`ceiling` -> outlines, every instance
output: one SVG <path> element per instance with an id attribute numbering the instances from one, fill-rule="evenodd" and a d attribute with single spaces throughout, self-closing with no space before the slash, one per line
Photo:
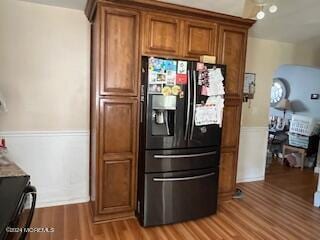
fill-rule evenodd
<path id="1" fill-rule="evenodd" d="M 277 4 L 279 8 L 278 12 L 274 14 L 267 13 L 265 18 L 257 22 L 250 31 L 250 35 L 256 37 L 275 40 L 279 41 L 297 43 L 308 41 L 312 41 L 320 38 L 320 20 L 319 16 L 320 8 L 320 0 L 278 0 Z"/>
<path id="2" fill-rule="evenodd" d="M 243 13 L 246 0 L 195 0 L 160 0 L 158 1 L 172 3 L 181 5 L 188 6 L 201 9 L 218 12 L 227 14 L 235 16 L 242 16 Z"/>
<path id="3" fill-rule="evenodd" d="M 84 10 L 87 0 L 21 0 L 24 1 L 38 3 L 48 5 L 57 6 L 67 8 L 82 10 Z"/>
<path id="4" fill-rule="evenodd" d="M 266 39 L 295 43 L 306 42 L 314 45 L 318 43 L 320 47 L 320 20 L 319 16 L 320 8 L 320 0 L 275 0 L 276 3 L 279 9 L 277 13 L 271 14 L 266 10 L 266 16 L 263 20 L 259 20 L 250 30 L 250 36 Z M 228 14 L 238 16 L 248 15 L 248 7 L 250 13 L 254 0 L 201 0 L 196 1 L 190 0 L 160 0 L 162 1 L 204 9 Z"/>
<path id="5" fill-rule="evenodd" d="M 275 0 L 279 8 L 278 12 L 274 14 L 267 13 L 265 19 L 257 21 L 257 22 L 250 31 L 250 35 L 255 37 L 267 39 L 294 43 L 307 42 L 318 44 L 320 45 L 320 20 L 319 16 L 320 8 L 320 0 Z M 161 1 L 212 11 L 223 13 L 236 16 L 245 16 L 250 6 L 252 9 L 252 0 L 171 0 L 159 0 Z M 83 10 L 87 0 L 22 0 L 26 1 L 39 3 L 63 7 Z"/>

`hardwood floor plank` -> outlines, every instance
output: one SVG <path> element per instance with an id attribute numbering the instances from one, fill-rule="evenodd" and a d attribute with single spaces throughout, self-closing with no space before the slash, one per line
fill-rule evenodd
<path id="1" fill-rule="evenodd" d="M 55 233 L 32 233 L 29 240 L 236 240 L 320 240 L 320 209 L 315 208 L 308 202 L 303 199 L 266 182 L 240 183 L 239 186 L 245 193 L 245 198 L 238 200 L 234 200 L 220 204 L 216 215 L 211 216 L 193 221 L 157 227 L 153 227 L 145 228 L 141 227 L 136 219 L 131 219 L 109 223 L 97 224 L 93 224 L 89 209 L 89 204 L 79 204 L 48 208 L 36 209 L 32 226 L 35 227 L 55 227 Z"/>
<path id="2" fill-rule="evenodd" d="M 65 206 L 64 213 L 65 224 L 64 233 L 64 239 L 69 240 L 80 240 L 80 233 L 79 214 L 78 210 L 77 205 L 68 205 L 70 206 Z"/>
<path id="3" fill-rule="evenodd" d="M 317 187 L 318 177 L 314 172 L 313 168 L 304 168 L 302 172 L 299 168 L 292 168 L 285 166 L 281 164 L 274 158 L 272 163 L 266 170 L 266 176 L 265 181 L 273 185 L 290 192 L 311 203 L 313 203 L 314 193 Z"/>
<path id="4" fill-rule="evenodd" d="M 282 197 L 279 191 L 278 196 L 274 195 L 272 196 L 269 191 L 268 194 L 263 193 L 258 195 L 251 191 L 247 200 L 248 206 L 252 206 L 253 203 L 261 203 L 259 210 L 257 207 L 256 209 L 258 213 L 261 217 L 267 217 L 271 221 L 282 229 L 286 229 L 287 235 L 290 234 L 292 239 L 301 239 L 301 234 L 297 234 L 298 232 L 303 233 L 306 239 L 315 239 L 312 237 L 317 235 L 320 229 L 314 226 L 315 222 L 310 218 L 306 221 L 301 215 L 297 207 L 292 206 L 284 206 L 286 202 L 279 201 Z M 263 204 L 266 200 L 270 202 L 270 205 L 274 207 L 272 209 L 264 204 Z M 252 198 L 252 200 L 249 199 Z"/>

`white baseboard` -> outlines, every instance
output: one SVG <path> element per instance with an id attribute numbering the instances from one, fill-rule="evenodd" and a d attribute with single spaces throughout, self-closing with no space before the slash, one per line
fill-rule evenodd
<path id="1" fill-rule="evenodd" d="M 89 131 L 45 131 L 37 132 L 33 131 L 31 132 L 0 132 L 0 136 L 5 138 L 8 146 L 8 158 L 18 164 L 31 178 L 31 182 L 37 189 L 37 202 L 36 207 L 42 207 L 83 202 L 89 201 Z"/>
<path id="2" fill-rule="evenodd" d="M 86 203 L 90 201 L 90 196 L 83 198 L 78 198 L 66 200 L 57 200 L 46 202 L 39 202 L 36 207 L 39 208 L 49 207 L 65 205 L 74 204 L 82 203 Z"/>
<path id="3" fill-rule="evenodd" d="M 320 171 L 320 166 L 319 168 L 318 166 L 314 168 L 314 173 L 318 173 L 319 175 Z"/>
<path id="4" fill-rule="evenodd" d="M 253 182 L 257 181 L 261 181 L 265 180 L 265 176 L 259 176 L 261 177 L 247 178 L 237 178 L 237 183 Z"/>
<path id="5" fill-rule="evenodd" d="M 320 191 L 319 191 L 315 193 L 314 196 L 314 206 L 319 208 L 320 206 Z"/>
<path id="6" fill-rule="evenodd" d="M 237 182 L 244 182 L 259 181 L 264 180 L 265 172 L 266 161 L 268 138 L 268 127 L 242 127 L 241 130 L 240 135 L 239 156 L 238 161 L 237 178 Z"/>

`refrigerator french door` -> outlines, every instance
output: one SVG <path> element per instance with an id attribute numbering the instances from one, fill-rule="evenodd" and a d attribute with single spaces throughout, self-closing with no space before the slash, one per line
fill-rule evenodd
<path id="1" fill-rule="evenodd" d="M 201 95 L 201 86 L 197 85 L 198 74 L 199 74 L 196 68 L 197 63 L 195 62 L 189 61 L 187 65 L 187 83 L 179 85 L 184 94 L 183 98 L 175 96 L 164 96 L 161 94 L 153 94 L 148 91 L 148 58 L 143 56 L 142 67 L 144 70 L 142 73 L 142 96 L 143 100 L 141 116 L 141 121 L 145 115 L 146 140 L 146 149 L 175 149 L 195 147 L 207 147 L 220 145 L 221 129 L 218 125 L 195 126 L 195 116 L 196 104 L 205 103 L 208 97 Z M 225 65 L 204 64 L 209 69 L 214 67 L 222 69 L 221 70 L 224 76 L 226 72 Z M 164 124 L 156 124 L 156 117 L 159 112 L 164 115 Z"/>
<path id="2" fill-rule="evenodd" d="M 154 86 L 149 84 L 149 58 L 144 56 L 142 60 L 140 135 L 138 186 L 138 201 L 137 212 L 138 218 L 143 226 L 149 226 L 173 223 L 197 218 L 213 214 L 216 210 L 217 200 L 218 176 L 221 134 L 221 128 L 217 125 L 196 126 L 195 121 L 196 105 L 205 103 L 208 97 L 201 94 L 201 87 L 198 82 L 197 62 L 190 61 L 186 63 L 186 80 L 183 84 L 179 84 L 181 94 L 177 96 L 173 95 L 164 96 L 161 92 L 154 91 Z M 222 74 L 225 75 L 225 66 L 205 64 L 207 68 L 221 68 Z"/>

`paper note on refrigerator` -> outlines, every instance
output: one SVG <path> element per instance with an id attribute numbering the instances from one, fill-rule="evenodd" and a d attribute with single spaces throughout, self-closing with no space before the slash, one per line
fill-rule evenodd
<path id="1" fill-rule="evenodd" d="M 166 72 L 166 84 L 168 85 L 172 85 L 170 86 L 176 85 L 176 71 L 168 70 Z"/>
<path id="2" fill-rule="evenodd" d="M 201 94 L 204 95 L 209 96 L 224 95 L 225 93 L 223 82 L 224 78 L 223 76 L 220 68 L 215 68 L 217 69 L 208 69 L 208 72 L 207 81 L 204 82 L 199 80 L 202 84 L 202 88 Z"/>
<path id="3" fill-rule="evenodd" d="M 206 103 L 205 105 L 199 104 L 196 105 L 195 121 L 195 125 L 198 126 L 208 125 L 215 124 L 222 126 L 223 114 L 224 104 L 224 100 L 222 96 L 213 96 L 208 98 Z"/>
<path id="4" fill-rule="evenodd" d="M 187 74 L 187 66 L 188 62 L 186 61 L 178 61 L 178 66 L 177 73 L 180 74 Z"/>
<path id="5" fill-rule="evenodd" d="M 214 105 L 204 105 L 198 104 L 197 106 L 196 104 L 195 119 L 195 125 L 198 126 L 210 125 L 215 124 L 219 124 L 219 120 L 218 111 L 217 107 Z"/>

